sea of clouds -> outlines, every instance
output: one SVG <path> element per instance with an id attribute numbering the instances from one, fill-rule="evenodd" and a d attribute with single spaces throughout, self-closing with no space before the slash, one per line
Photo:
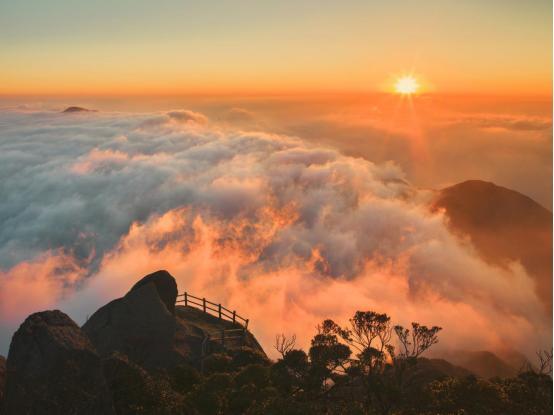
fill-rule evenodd
<path id="1" fill-rule="evenodd" d="M 386 312 L 398 323 L 418 322 L 445 327 L 441 335 L 442 348 L 497 349 L 514 348 L 530 354 L 538 347 L 551 347 L 551 328 L 528 274 L 517 262 L 501 269 L 483 261 L 468 240 L 455 237 L 448 229 L 444 213 L 431 213 L 428 207 L 433 194 L 410 185 L 403 172 L 393 163 L 376 164 L 288 136 L 256 131 L 247 131 L 212 122 L 200 113 L 183 110 L 155 113 L 64 113 L 24 109 L 4 109 L 0 114 L 0 353 L 6 353 L 12 333 L 30 312 L 60 307 L 80 323 L 107 301 L 123 295 L 141 275 L 165 268 L 178 279 L 179 288 L 225 304 L 251 319 L 253 330 L 268 350 L 276 332 L 296 333 L 302 346 L 307 346 L 316 324 L 326 317 L 343 322 L 358 309 Z"/>

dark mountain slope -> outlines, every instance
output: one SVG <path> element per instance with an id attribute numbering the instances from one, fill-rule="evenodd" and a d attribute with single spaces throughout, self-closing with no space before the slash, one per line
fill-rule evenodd
<path id="1" fill-rule="evenodd" d="M 496 376 L 503 377 L 511 377 L 516 375 L 519 369 L 511 365 L 490 351 L 457 351 L 449 353 L 443 354 L 443 357 L 454 364 L 462 367 L 470 371 L 476 375 L 485 378 L 491 378 Z"/>
<path id="2" fill-rule="evenodd" d="M 444 209 L 449 219 L 452 230 L 462 235 L 467 235 L 485 260 L 496 265 L 505 266 L 511 261 L 519 261 L 535 280 L 537 293 L 547 309 L 551 313 L 552 303 L 552 213 L 530 198 L 515 191 L 487 182 L 476 180 L 471 180 L 440 190 L 432 206 L 433 210 Z"/>

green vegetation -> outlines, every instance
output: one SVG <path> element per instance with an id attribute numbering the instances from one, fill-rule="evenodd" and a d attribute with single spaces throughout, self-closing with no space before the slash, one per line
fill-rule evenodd
<path id="1" fill-rule="evenodd" d="M 277 361 L 271 362 L 249 349 L 211 355 L 203 362 L 203 374 L 188 366 L 179 366 L 162 381 L 156 384 L 156 393 L 162 384 L 172 390 L 163 396 L 180 395 L 179 406 L 162 399 L 152 401 L 152 406 L 132 407 L 134 413 L 200 414 L 205 415 L 234 414 L 359 414 L 398 415 L 525 414 L 552 414 L 552 378 L 544 371 L 551 371 L 551 363 L 541 359 L 539 370 L 529 369 L 513 378 L 496 378 L 488 380 L 469 375 L 450 377 L 439 371 L 432 371 L 432 361 L 420 356 L 438 342 L 439 327 L 428 327 L 415 323 L 409 328 L 392 325 L 389 316 L 370 311 L 356 313 L 347 327 L 342 327 L 330 320 L 324 321 L 317 329 L 308 352 L 295 348 L 295 337 L 277 336 L 274 346 L 281 356 Z M 145 391 L 144 396 L 151 396 L 151 391 Z"/>

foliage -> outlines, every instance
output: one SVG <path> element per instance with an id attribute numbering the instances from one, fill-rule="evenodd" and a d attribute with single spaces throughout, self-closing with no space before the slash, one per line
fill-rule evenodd
<path id="1" fill-rule="evenodd" d="M 199 383 L 201 379 L 200 375 L 196 369 L 189 365 L 177 365 L 174 369 L 170 371 L 170 379 L 173 387 L 177 392 L 182 393 L 186 393 L 190 391 L 193 387 L 195 385 Z"/>
<path id="2" fill-rule="evenodd" d="M 203 369 L 204 373 L 210 374 L 217 373 L 223 373 L 231 371 L 232 367 L 232 358 L 228 355 L 224 353 L 215 353 L 204 359 L 203 363 L 204 367 Z"/>
<path id="3" fill-rule="evenodd" d="M 130 361 L 123 354 L 116 353 L 103 360 L 103 369 L 111 391 L 115 409 L 118 414 L 182 414 L 184 403 L 183 396 L 176 391 L 175 384 L 161 374 L 154 376 Z"/>
<path id="4" fill-rule="evenodd" d="M 231 364 L 234 370 L 237 370 L 245 366 L 253 364 L 266 365 L 266 367 L 270 363 L 265 355 L 261 354 L 257 351 L 247 347 L 243 347 L 235 351 L 230 354 L 232 359 Z"/>
<path id="5" fill-rule="evenodd" d="M 248 348 L 212 355 L 205 359 L 203 376 L 190 366 L 179 366 L 169 373 L 169 381 L 174 392 L 181 396 L 179 413 L 170 407 L 165 409 L 163 400 L 155 402 L 159 407 L 150 413 L 172 413 L 212 415 L 234 414 L 257 415 L 290 414 L 307 415 L 313 414 L 420 415 L 503 414 L 507 415 L 526 414 L 539 415 L 552 413 L 552 378 L 545 373 L 551 366 L 551 353 L 541 352 L 537 366 L 513 378 L 487 380 L 473 376 L 449 377 L 432 368 L 432 361 L 421 356 L 438 342 L 439 326 L 428 327 L 414 322 L 409 329 L 392 324 L 388 315 L 370 311 L 358 311 L 344 328 L 331 320 L 325 320 L 318 326 L 308 352 L 294 348 L 296 337 L 276 336 L 275 347 L 281 357 L 274 363 Z M 139 402 L 152 394 L 146 393 L 144 397 L 136 395 Z M 153 402 L 146 402 L 152 409 Z"/>

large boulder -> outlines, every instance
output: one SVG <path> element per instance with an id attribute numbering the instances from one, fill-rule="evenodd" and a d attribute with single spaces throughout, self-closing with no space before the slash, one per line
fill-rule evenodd
<path id="1" fill-rule="evenodd" d="M 116 352 L 127 356 L 131 362 L 151 371 L 162 369 L 170 369 L 180 364 L 189 364 L 199 368 L 201 360 L 207 353 L 220 352 L 223 348 L 218 338 L 223 329 L 228 332 L 224 350 L 230 351 L 248 348 L 265 358 L 265 354 L 253 335 L 247 331 L 241 332 L 242 327 L 229 321 L 221 320 L 196 308 L 180 306 L 174 307 L 177 294 L 177 285 L 174 278 L 166 271 L 158 271 L 144 277 L 134 285 L 126 295 L 107 304 L 94 313 L 84 325 L 83 330 L 89 337 L 102 357 L 107 357 Z"/>
<path id="2" fill-rule="evenodd" d="M 119 352 L 125 354 L 134 362 L 148 369 L 157 368 L 168 368 L 183 361 L 184 357 L 175 349 L 174 344 L 176 325 L 175 319 L 173 314 L 177 292 L 176 282 L 172 276 L 164 270 L 143 277 L 124 297 L 115 300 L 107 304 L 94 313 L 83 326 L 83 330 L 89 336 L 101 356 L 107 356 L 114 352 Z"/>
<path id="3" fill-rule="evenodd" d="M 67 315 L 58 310 L 41 312 L 30 315 L 15 333 L 12 339 L 7 360 L 7 376 L 3 412 L 5 414 L 114 414 L 114 410 L 110 393 L 102 371 L 100 359 L 89 339 Z"/>
<path id="4" fill-rule="evenodd" d="M 170 312 L 174 314 L 176 298 L 178 294 L 177 285 L 173 276 L 164 270 L 159 270 L 144 277 L 131 288 L 131 292 L 147 284 L 154 284 L 160 298 Z"/>

